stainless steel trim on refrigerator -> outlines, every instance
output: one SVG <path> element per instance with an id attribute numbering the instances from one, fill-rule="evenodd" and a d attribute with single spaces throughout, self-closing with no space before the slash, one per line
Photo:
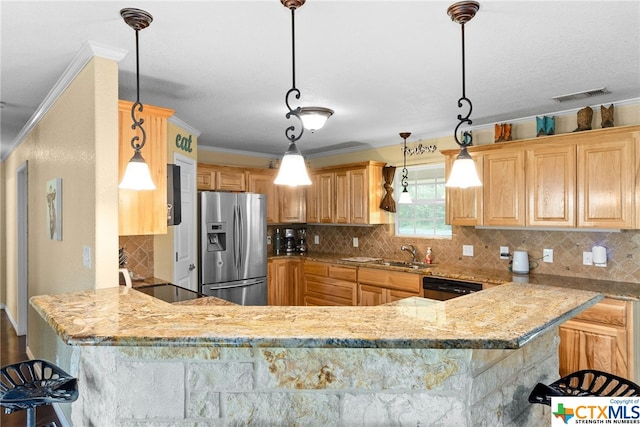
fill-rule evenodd
<path id="1" fill-rule="evenodd" d="M 266 278 L 267 263 L 266 228 L 266 196 L 262 194 L 201 191 L 198 198 L 199 206 L 199 274 L 200 289 L 203 294 L 217 296 L 239 304 L 254 305 L 267 305 Z M 234 291 L 234 287 L 240 288 Z"/>

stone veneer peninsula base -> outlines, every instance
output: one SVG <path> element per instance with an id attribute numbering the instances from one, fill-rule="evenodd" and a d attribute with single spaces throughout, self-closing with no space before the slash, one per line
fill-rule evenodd
<path id="1" fill-rule="evenodd" d="M 132 289 L 116 288 L 32 297 L 30 302 L 66 345 L 72 345 L 72 358 L 67 371 L 79 379 L 80 398 L 72 405 L 71 420 L 75 426 L 496 426 L 542 426 L 551 424 L 549 407 L 527 403 L 528 395 L 537 382 L 551 383 L 558 378 L 558 325 L 604 298 L 601 294 L 577 290 L 569 292 L 559 287 L 510 283 L 444 302 L 415 297 L 376 307 L 257 307 L 202 305 L 172 305 Z"/>
<path id="2" fill-rule="evenodd" d="M 265 348 L 131 347 L 75 346 L 81 394 L 73 406 L 72 425 L 81 426 L 317 426 L 542 426 L 550 424 L 549 407 L 527 402 L 530 391 L 537 382 L 549 383 L 558 378 L 557 336 L 554 330 L 532 340 L 527 346 L 517 350 L 425 349 Z"/>

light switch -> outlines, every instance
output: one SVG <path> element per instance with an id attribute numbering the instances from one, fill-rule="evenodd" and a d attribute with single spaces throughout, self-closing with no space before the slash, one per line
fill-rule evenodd
<path id="1" fill-rule="evenodd" d="M 359 243 L 359 241 L 357 237 L 353 237 L 353 247 L 356 248 L 358 247 Z"/>
<path id="2" fill-rule="evenodd" d="M 83 266 L 87 268 L 91 268 L 92 264 L 91 253 L 91 248 L 87 246 L 83 246 Z"/>
<path id="3" fill-rule="evenodd" d="M 319 235 L 315 235 L 314 238 L 314 244 L 318 245 L 320 242 Z"/>
<path id="4" fill-rule="evenodd" d="M 593 265 L 593 263 L 592 252 L 583 252 L 583 265 Z"/>

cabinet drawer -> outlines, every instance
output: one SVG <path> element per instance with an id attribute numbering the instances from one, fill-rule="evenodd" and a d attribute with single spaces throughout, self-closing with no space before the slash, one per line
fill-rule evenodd
<path id="1" fill-rule="evenodd" d="M 411 273 L 388 271 L 378 269 L 364 268 L 360 268 L 358 274 L 358 282 L 363 283 L 370 284 L 412 292 L 419 293 L 421 285 L 420 275 Z"/>
<path id="2" fill-rule="evenodd" d="M 305 300 L 308 298 L 313 298 L 331 301 L 336 304 L 345 305 L 355 305 L 357 296 L 356 291 L 356 284 L 329 278 L 313 276 L 305 276 L 304 291 Z"/>
<path id="3" fill-rule="evenodd" d="M 614 326 L 625 327 L 627 323 L 627 302 L 620 300 L 606 298 L 589 309 L 582 312 L 573 318 L 575 320 L 583 320 L 597 323 L 601 323 Z"/>
<path id="4" fill-rule="evenodd" d="M 357 281 L 357 267 L 350 267 L 331 264 L 329 266 L 329 274 L 328 272 L 329 277 L 353 282 Z"/>
<path id="5" fill-rule="evenodd" d="M 310 274 L 318 276 L 327 277 L 329 276 L 329 265 L 325 263 L 321 263 L 312 261 L 305 261 L 304 264 L 303 270 L 305 274 Z"/>

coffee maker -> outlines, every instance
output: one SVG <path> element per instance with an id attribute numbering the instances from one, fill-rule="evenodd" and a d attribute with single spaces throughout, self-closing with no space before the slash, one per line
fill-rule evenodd
<path id="1" fill-rule="evenodd" d="M 297 248 L 297 241 L 296 230 L 292 228 L 286 228 L 284 236 L 284 250 L 286 254 L 291 254 L 296 252 Z"/>
<path id="2" fill-rule="evenodd" d="M 298 236 L 298 246 L 297 248 L 299 253 L 304 253 L 307 251 L 306 236 L 306 229 L 304 228 L 300 228 L 297 230 Z"/>

